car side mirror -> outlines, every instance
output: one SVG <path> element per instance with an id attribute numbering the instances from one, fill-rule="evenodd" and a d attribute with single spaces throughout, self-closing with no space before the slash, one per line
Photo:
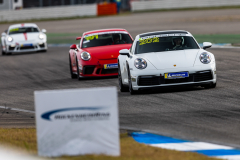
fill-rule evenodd
<path id="1" fill-rule="evenodd" d="M 212 45 L 212 43 L 208 42 L 203 42 L 203 49 L 210 48 Z"/>
<path id="2" fill-rule="evenodd" d="M 0 35 L 5 36 L 6 36 L 6 33 L 4 32 Z"/>
<path id="3" fill-rule="evenodd" d="M 73 50 L 77 49 L 77 48 L 76 44 L 74 44 L 70 46 L 70 49 L 75 49 Z"/>
<path id="4" fill-rule="evenodd" d="M 42 29 L 42 33 L 46 33 L 47 32 L 46 29 Z"/>
<path id="5" fill-rule="evenodd" d="M 76 40 L 81 40 L 81 37 L 77 37 Z"/>
<path id="6" fill-rule="evenodd" d="M 129 50 L 127 49 L 123 49 L 119 51 L 120 56 L 121 55 L 125 55 L 129 57 L 130 57 Z"/>

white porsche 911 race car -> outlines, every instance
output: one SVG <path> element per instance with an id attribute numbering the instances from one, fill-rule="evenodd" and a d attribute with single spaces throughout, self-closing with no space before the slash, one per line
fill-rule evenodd
<path id="1" fill-rule="evenodd" d="M 2 55 L 14 53 L 27 52 L 41 51 L 46 52 L 47 50 L 47 38 L 45 32 L 47 31 L 44 29 L 40 31 L 37 25 L 32 23 L 26 23 L 24 24 L 19 24 L 11 25 L 6 31 L 2 33 L 1 39 Z"/>
<path id="2" fill-rule="evenodd" d="M 161 31 L 145 33 L 137 35 L 130 50 L 124 49 L 119 51 L 118 63 L 119 87 L 121 92 L 128 91 L 133 94 L 140 90 L 155 88 L 159 87 L 174 86 L 185 85 L 202 86 L 206 88 L 215 88 L 217 82 L 215 58 L 213 54 L 205 50 L 213 45 L 209 42 L 203 42 L 203 50 L 199 45 L 192 35 L 192 34 L 186 31 L 173 30 L 171 31 Z"/>

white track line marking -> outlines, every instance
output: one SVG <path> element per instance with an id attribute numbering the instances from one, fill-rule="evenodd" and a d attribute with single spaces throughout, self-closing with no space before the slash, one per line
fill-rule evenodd
<path id="1" fill-rule="evenodd" d="M 205 150 L 209 150 L 226 149 L 234 149 L 231 147 L 220 145 L 214 144 L 203 142 L 184 142 L 182 143 L 168 143 L 154 144 L 150 144 L 150 146 L 158 147 L 168 149 L 182 151 L 188 151 Z"/>
<path id="2" fill-rule="evenodd" d="M 30 113 L 35 113 L 35 111 L 26 110 L 17 108 L 13 108 L 2 106 L 0 106 L 1 109 L 11 110 L 23 112 Z"/>

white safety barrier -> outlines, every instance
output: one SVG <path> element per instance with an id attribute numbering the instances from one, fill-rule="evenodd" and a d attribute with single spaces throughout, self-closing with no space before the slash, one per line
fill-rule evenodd
<path id="1" fill-rule="evenodd" d="M 25 20 L 38 19 L 57 18 L 68 17 L 81 16 L 79 17 L 86 16 L 96 16 L 97 14 L 97 4 L 92 4 L 88 5 L 80 5 L 68 6 L 54 7 L 36 8 L 19 10 L 9 11 L 3 10 L 5 11 L 0 11 L 0 21 L 8 21 Z"/>
<path id="2" fill-rule="evenodd" d="M 48 91 L 35 91 L 35 105 L 36 117 L 37 133 L 38 153 L 40 156 L 55 157 L 65 155 L 101 154 L 116 156 L 120 156 L 119 127 L 118 105 L 117 96 L 117 91 L 116 87 L 109 87 L 107 88 L 75 89 Z"/>
<path id="3" fill-rule="evenodd" d="M 164 9 L 191 8 L 211 7 L 229 6 L 240 5 L 240 0 L 151 0 L 153 1 L 147 0 L 149 1 L 132 1 L 131 4 L 131 9 L 133 12 L 136 11 L 153 10 Z"/>

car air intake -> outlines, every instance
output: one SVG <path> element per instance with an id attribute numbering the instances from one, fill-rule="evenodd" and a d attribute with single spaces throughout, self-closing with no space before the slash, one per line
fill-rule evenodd
<path id="1" fill-rule="evenodd" d="M 147 86 L 156 85 L 160 85 L 160 77 L 156 76 L 139 76 L 138 79 L 138 86 Z"/>
<path id="2" fill-rule="evenodd" d="M 213 79 L 213 76 L 211 71 L 209 70 L 205 70 L 207 71 L 200 71 L 194 74 L 194 82 L 205 81 Z"/>
<path id="3" fill-rule="evenodd" d="M 83 70 L 83 74 L 92 74 L 94 70 L 95 66 L 84 66 Z"/>

